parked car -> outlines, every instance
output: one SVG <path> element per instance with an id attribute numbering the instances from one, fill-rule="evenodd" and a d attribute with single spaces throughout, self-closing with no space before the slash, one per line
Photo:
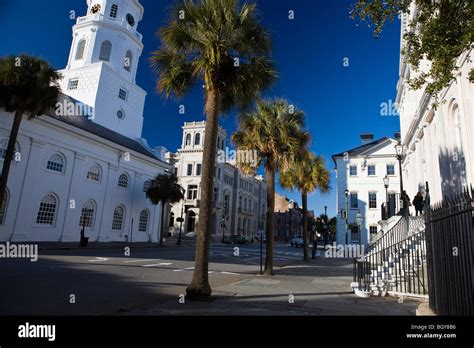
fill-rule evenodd
<path id="1" fill-rule="evenodd" d="M 303 236 L 296 236 L 292 238 L 290 242 L 291 247 L 303 247 L 304 243 Z"/>
<path id="2" fill-rule="evenodd" d="M 227 244 L 248 244 L 249 242 L 244 236 L 238 235 L 232 235 L 229 237 L 225 239 L 227 240 L 223 241 Z"/>

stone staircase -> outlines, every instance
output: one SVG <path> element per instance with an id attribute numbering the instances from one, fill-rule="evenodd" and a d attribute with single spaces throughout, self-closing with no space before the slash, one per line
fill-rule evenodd
<path id="1" fill-rule="evenodd" d="M 369 252 L 361 258 L 354 261 L 354 282 L 350 285 L 356 294 L 363 297 L 376 296 L 384 296 L 388 294 L 427 297 L 426 242 L 425 238 L 423 217 L 408 217 L 408 223 L 401 219 L 369 248 Z"/>

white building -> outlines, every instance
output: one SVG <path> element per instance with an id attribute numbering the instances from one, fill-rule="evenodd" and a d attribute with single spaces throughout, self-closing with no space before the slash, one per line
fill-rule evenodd
<path id="1" fill-rule="evenodd" d="M 135 82 L 137 63 L 143 47 L 140 34 L 135 30 L 143 14 L 143 7 L 135 0 L 88 0 L 88 12 L 86 16 L 78 18 L 74 27 L 71 51 L 66 69 L 61 71 L 63 78 L 60 84 L 63 92 L 56 110 L 33 120 L 24 119 L 19 133 L 14 164 L 11 168 L 7 189 L 5 210 L 0 213 L 0 241 L 47 241 L 64 242 L 79 241 L 82 222 L 85 226 L 85 235 L 92 241 L 158 241 L 161 222 L 161 207 L 152 205 L 147 199 L 144 191 L 156 175 L 172 169 L 164 160 L 160 159 L 141 137 L 145 92 Z M 2 164 L 13 119 L 13 115 L 0 109 L 0 165 Z M 78 106 L 85 106 L 90 113 L 77 112 Z"/>
<path id="2" fill-rule="evenodd" d="M 348 211 L 348 243 L 360 243 L 365 245 L 380 231 L 382 216 L 382 204 L 389 201 L 393 211 L 398 210 L 398 205 L 400 189 L 399 172 L 399 163 L 396 157 L 395 146 L 398 142 L 394 139 L 386 137 L 374 141 L 372 133 L 361 135 L 363 145 L 332 156 L 334 161 L 337 180 L 336 192 L 337 222 L 337 244 L 346 244 L 346 211 Z M 356 215 L 360 212 L 362 216 L 362 221 L 359 234 L 359 227 L 356 220 Z M 387 191 L 383 182 L 386 175 L 389 180 Z"/>
<path id="3" fill-rule="evenodd" d="M 261 176 L 255 177 L 243 174 L 234 164 L 230 151 L 226 146 L 226 131 L 219 126 L 217 144 L 218 154 L 215 167 L 212 227 L 212 235 L 215 240 L 221 240 L 223 233 L 227 236 L 237 234 L 244 235 L 250 239 L 258 234 L 259 229 L 265 230 L 266 194 L 266 184 Z M 184 222 L 182 228 L 183 233 L 197 232 L 197 226 L 199 219 L 199 206 L 201 191 L 201 171 L 205 130 L 205 121 L 199 122 L 188 122 L 183 125 L 182 146 L 176 153 L 167 153 L 167 160 L 174 166 L 180 184 L 185 190 L 185 200 L 173 205 L 170 220 L 170 228 L 173 234 L 179 232 L 180 224 L 176 219 L 183 214 Z M 227 154 L 227 156 L 219 156 L 219 154 Z M 227 159 L 220 162 L 220 158 Z"/>
<path id="4" fill-rule="evenodd" d="M 432 100 L 423 88 L 418 90 L 412 90 L 407 85 L 407 79 L 415 77 L 417 73 L 407 64 L 402 54 L 400 58 L 400 76 L 397 88 L 397 104 L 400 114 L 401 134 L 402 142 L 405 147 L 405 158 L 403 162 L 403 175 L 404 187 L 411 198 L 419 191 L 425 192 L 425 182 L 429 183 L 431 202 L 439 201 L 445 197 L 464 189 L 474 182 L 474 84 L 468 81 L 468 73 L 474 67 L 473 58 L 473 52 L 472 48 L 465 52 L 458 58 L 456 64 L 457 68 L 454 81 L 437 96 L 442 102 L 436 110 L 432 106 Z M 413 1 L 410 18 L 405 13 L 402 18 L 401 47 L 405 44 L 403 37 L 405 33 L 414 29 L 409 26 L 409 22 L 416 13 L 415 3 Z M 420 65 L 420 72 L 425 71 L 430 66 L 430 62 L 424 60 Z"/>

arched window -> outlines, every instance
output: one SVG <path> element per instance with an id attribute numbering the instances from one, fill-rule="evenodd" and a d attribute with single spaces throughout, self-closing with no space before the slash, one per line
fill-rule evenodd
<path id="1" fill-rule="evenodd" d="M 92 228 L 94 224 L 95 204 L 91 201 L 87 201 L 83 206 L 81 211 L 81 215 L 79 225 L 81 227 L 87 227 Z"/>
<path id="2" fill-rule="evenodd" d="M 83 59 L 85 50 L 86 40 L 82 39 L 83 40 L 80 40 L 77 47 L 76 56 L 76 60 L 80 60 Z"/>
<path id="3" fill-rule="evenodd" d="M 200 145 L 201 136 L 200 133 L 197 133 L 195 136 L 195 140 L 194 144 L 196 145 Z"/>
<path id="4" fill-rule="evenodd" d="M 65 162 L 63 156 L 58 153 L 54 153 L 49 159 L 47 163 L 47 169 L 56 172 L 62 173 L 64 170 L 64 164 Z"/>
<path id="5" fill-rule="evenodd" d="M 111 8 L 110 15 L 110 17 L 115 19 L 117 16 L 118 10 L 118 6 L 117 4 L 113 4 Z"/>
<path id="6" fill-rule="evenodd" d="M 169 227 L 174 227 L 174 216 L 175 216 L 173 212 L 171 212 L 170 215 Z"/>
<path id="7" fill-rule="evenodd" d="M 8 205 L 9 195 L 8 189 L 6 189 L 3 199 L 3 204 L 1 208 L 0 209 L 0 225 L 2 225 L 4 224 L 7 208 Z"/>
<path id="8" fill-rule="evenodd" d="M 51 193 L 49 193 L 41 200 L 37 215 L 36 224 L 43 225 L 54 225 L 55 219 L 55 215 L 57 207 L 57 199 L 55 195 Z"/>
<path id="9" fill-rule="evenodd" d="M 100 168 L 96 165 L 94 165 L 88 170 L 87 175 L 87 179 L 91 181 L 98 182 L 100 181 L 101 172 Z"/>
<path id="10" fill-rule="evenodd" d="M 141 232 L 145 232 L 147 231 L 148 223 L 148 219 L 149 215 L 147 210 L 142 210 L 140 214 L 139 222 L 139 226 L 138 231 Z"/>
<path id="11" fill-rule="evenodd" d="M 124 62 L 124 69 L 130 72 L 133 60 L 133 56 L 131 51 L 129 49 L 126 53 L 126 54 Z"/>
<path id="12" fill-rule="evenodd" d="M 118 180 L 118 187 L 124 188 L 128 188 L 128 184 L 129 180 L 128 175 L 124 173 L 125 174 L 121 174 Z"/>
<path id="13" fill-rule="evenodd" d="M 150 188 L 152 183 L 151 180 L 146 180 L 144 183 L 143 188 L 143 192 L 147 192 L 149 188 Z"/>
<path id="14" fill-rule="evenodd" d="M 112 49 L 112 45 L 110 41 L 104 41 L 101 45 L 99 60 L 105 61 L 109 62 L 110 60 L 111 53 Z"/>
<path id="15" fill-rule="evenodd" d="M 124 208 L 121 206 L 117 206 L 114 211 L 113 218 L 112 226 L 112 230 L 117 231 L 121 231 L 123 228 L 124 212 Z"/>
<path id="16" fill-rule="evenodd" d="M 191 145 L 191 134 L 187 134 L 186 136 L 186 140 L 185 145 Z"/>

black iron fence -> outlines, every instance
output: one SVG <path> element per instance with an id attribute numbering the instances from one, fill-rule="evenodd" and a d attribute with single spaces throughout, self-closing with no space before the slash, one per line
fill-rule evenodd
<path id="1" fill-rule="evenodd" d="M 428 260 L 429 302 L 432 310 L 439 315 L 474 315 L 474 242 L 473 238 L 474 230 L 474 193 L 472 188 L 450 199 L 446 199 L 442 202 L 431 206 L 425 205 L 427 254 Z"/>

